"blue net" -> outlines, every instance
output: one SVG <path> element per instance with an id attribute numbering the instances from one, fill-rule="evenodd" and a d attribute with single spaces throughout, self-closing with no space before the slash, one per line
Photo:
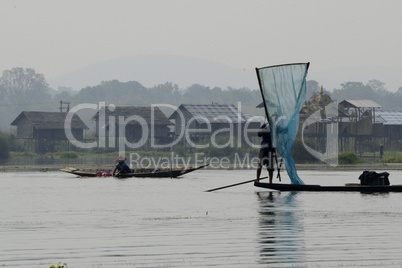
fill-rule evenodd
<path id="1" fill-rule="evenodd" d="M 270 125 L 272 144 L 284 160 L 287 172 L 290 178 L 292 184 L 304 184 L 297 174 L 295 163 L 291 155 L 299 125 L 299 113 L 305 102 L 306 88 L 306 79 L 309 63 L 301 63 L 299 64 L 291 64 L 259 68 L 256 69 L 266 113 Z"/>

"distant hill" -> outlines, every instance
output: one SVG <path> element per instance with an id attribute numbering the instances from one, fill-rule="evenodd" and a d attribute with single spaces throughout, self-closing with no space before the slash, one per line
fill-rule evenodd
<path id="1" fill-rule="evenodd" d="M 220 87 L 224 89 L 229 86 L 235 88 L 246 87 L 252 89 L 258 89 L 258 84 L 255 72 L 254 70 L 246 70 L 233 68 L 222 64 L 211 61 L 188 57 L 160 55 L 150 55 L 148 56 L 137 56 L 121 58 L 102 62 L 95 64 L 53 79 L 49 79 L 49 83 L 52 88 L 56 89 L 60 86 L 73 88 L 75 90 L 79 90 L 84 87 L 97 85 L 103 81 L 107 81 L 116 79 L 122 82 L 132 81 L 136 81 L 147 87 L 151 87 L 168 82 L 176 84 L 182 89 L 194 84 L 198 84 L 211 87 Z"/>

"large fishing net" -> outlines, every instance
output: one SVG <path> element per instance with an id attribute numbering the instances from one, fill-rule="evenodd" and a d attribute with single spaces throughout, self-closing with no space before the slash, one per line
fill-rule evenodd
<path id="1" fill-rule="evenodd" d="M 287 172 L 290 178 L 292 184 L 305 184 L 299 177 L 297 173 L 295 164 L 291 154 L 295 141 L 299 125 L 299 113 L 305 102 L 306 88 L 306 79 L 309 63 L 300 63 L 298 64 L 290 64 L 260 68 L 256 69 L 266 113 L 270 126 L 272 142 L 274 147 L 284 160 Z"/>

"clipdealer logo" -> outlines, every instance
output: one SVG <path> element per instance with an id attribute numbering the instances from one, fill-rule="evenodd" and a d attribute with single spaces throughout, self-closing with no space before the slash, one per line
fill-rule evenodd
<path id="1" fill-rule="evenodd" d="M 136 149 L 141 148 L 149 139 L 151 148 L 158 149 L 169 148 L 177 144 L 184 138 L 188 145 L 196 149 L 202 149 L 212 146 L 216 148 L 234 147 L 241 148 L 243 142 L 254 148 L 259 148 L 259 144 L 254 144 L 250 139 L 250 133 L 257 133 L 259 129 L 249 129 L 250 124 L 254 122 L 262 123 L 261 117 L 257 116 L 250 117 L 245 120 L 241 116 L 241 102 L 238 103 L 238 117 L 235 119 L 225 115 L 219 115 L 212 118 L 212 120 L 203 116 L 196 116 L 186 119 L 182 111 L 175 106 L 170 104 L 151 104 L 150 122 L 137 115 L 133 115 L 128 117 L 107 115 L 106 109 L 113 112 L 117 106 L 111 104 L 106 107 L 105 102 L 100 102 L 99 105 L 87 103 L 77 105 L 68 112 L 64 124 L 65 132 L 68 140 L 77 147 L 85 149 L 115 147 L 115 139 L 118 135 L 119 142 L 118 146 L 120 151 L 124 151 L 125 148 Z M 155 125 L 155 108 L 163 107 L 175 111 L 180 118 L 181 122 L 185 122 L 184 127 L 180 127 L 180 132 L 175 135 L 171 142 L 164 144 L 157 144 L 155 141 L 156 134 Z M 90 142 L 83 142 L 76 139 L 73 134 L 72 129 L 72 122 L 74 115 L 85 109 L 90 109 L 97 112 L 97 140 Z M 125 135 L 126 126 L 133 122 L 141 128 L 141 136 L 139 140 L 135 142 L 130 142 Z M 203 144 L 197 144 L 192 139 L 192 134 L 197 133 L 210 134 L 210 141 Z M 225 126 L 213 131 L 212 124 L 217 120 L 225 123 Z M 217 139 L 220 134 L 226 134 L 229 138 L 224 144 L 220 144 Z M 202 127 L 196 127 L 195 121 L 201 122 Z M 241 133 L 241 139 L 235 138 L 239 133 Z M 108 130 L 106 131 L 106 126 L 107 124 Z"/>
<path id="2" fill-rule="evenodd" d="M 211 120 L 220 120 L 227 123 L 225 127 L 212 131 L 211 121 L 207 118 L 203 116 L 195 116 L 186 120 L 183 112 L 173 105 L 169 104 L 151 104 L 151 111 L 150 122 L 137 115 L 133 115 L 128 117 L 107 115 L 106 109 L 113 112 L 117 106 L 113 104 L 106 106 L 104 101 L 97 104 L 88 103 L 80 104 L 74 107 L 68 112 L 64 123 L 64 127 L 67 139 L 78 148 L 86 149 L 97 148 L 116 148 L 115 141 L 118 131 L 118 146 L 119 154 L 124 156 L 127 148 L 133 149 L 137 149 L 141 147 L 150 139 L 150 148 L 158 149 L 169 148 L 177 144 L 184 138 L 188 145 L 196 149 L 203 149 L 211 146 L 217 148 L 235 147 L 240 148 L 243 142 L 253 148 L 260 148 L 260 143 L 255 144 L 250 140 L 249 133 L 256 135 L 259 129 L 249 129 L 249 125 L 254 122 L 258 121 L 261 117 L 256 116 L 248 118 L 244 124 L 240 124 L 241 118 L 234 120 L 227 116 L 223 115 L 216 116 Z M 317 111 L 307 118 L 303 124 L 301 135 L 303 145 L 309 153 L 318 159 L 332 166 L 338 165 L 338 122 L 327 118 L 337 118 L 337 113 L 336 104 L 332 103 Z M 167 109 L 171 109 L 177 113 L 184 125 L 172 140 L 165 144 L 156 144 L 155 139 L 155 111 L 156 107 L 163 107 Z M 73 134 L 72 129 L 72 122 L 74 115 L 85 109 L 90 109 L 97 112 L 97 140 L 90 142 L 83 142 L 76 139 Z M 315 123 L 324 124 L 326 131 L 326 141 L 325 152 L 321 153 L 308 146 L 304 140 L 304 128 Z M 135 142 L 130 142 L 125 135 L 127 124 L 134 123 L 141 128 L 141 136 L 139 140 Z M 191 137 L 193 133 L 197 133 L 210 134 L 210 141 L 203 144 L 198 144 L 193 141 Z M 226 133 L 229 138 L 223 145 L 216 141 L 220 133 L 221 135 Z M 233 157 L 238 160 L 243 166 L 255 166 L 251 162 L 247 164 L 237 156 Z M 201 128 L 192 127 L 194 121 L 202 122 L 204 126 Z M 242 139 L 235 139 L 235 132 L 242 133 Z M 239 101 L 238 105 L 239 115 L 241 110 L 241 104 Z M 263 124 L 262 119 L 258 123 Z M 106 125 L 108 125 L 108 131 L 106 131 Z M 225 164 L 228 160 L 224 159 Z M 325 117 L 322 116 L 324 111 Z"/>

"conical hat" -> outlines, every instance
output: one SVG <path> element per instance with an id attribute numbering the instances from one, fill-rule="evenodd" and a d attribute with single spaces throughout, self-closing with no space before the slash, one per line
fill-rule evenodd
<path id="1" fill-rule="evenodd" d="M 115 161 L 118 162 L 123 162 L 127 159 L 124 157 L 120 156 L 116 158 Z"/>

